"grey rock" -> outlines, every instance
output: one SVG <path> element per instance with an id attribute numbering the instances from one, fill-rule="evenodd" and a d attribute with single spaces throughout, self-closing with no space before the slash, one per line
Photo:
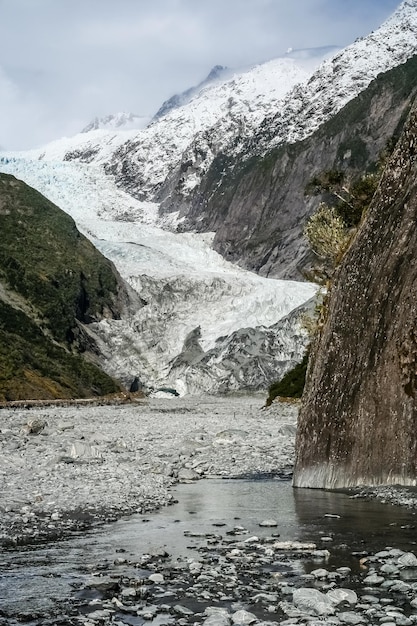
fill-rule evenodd
<path id="1" fill-rule="evenodd" d="M 293 591 L 293 604 L 300 610 L 311 615 L 316 615 L 320 616 L 327 615 L 331 615 L 335 613 L 334 605 L 326 595 L 315 589 L 309 588 L 300 588 Z"/>
<path id="2" fill-rule="evenodd" d="M 136 589 L 132 587 L 125 587 L 121 592 L 121 596 L 124 598 L 136 598 Z"/>
<path id="3" fill-rule="evenodd" d="M 342 612 L 337 615 L 339 616 L 337 616 L 342 623 L 352 625 L 354 626 L 358 624 L 366 623 L 367 621 L 365 617 L 364 616 L 357 613 L 348 611 L 349 612 Z"/>
<path id="4" fill-rule="evenodd" d="M 217 433 L 215 437 L 217 441 L 226 442 L 232 442 L 238 439 L 246 439 L 249 433 L 243 430 L 239 429 L 228 429 Z"/>
<path id="5" fill-rule="evenodd" d="M 76 460 L 88 461 L 95 460 L 101 460 L 102 456 L 98 448 L 90 444 L 82 442 L 74 442 L 71 447 L 70 453 L 70 457 Z"/>
<path id="6" fill-rule="evenodd" d="M 399 569 L 397 566 L 392 563 L 385 563 L 381 566 L 380 571 L 383 573 L 389 576 L 391 576 L 397 573 L 398 573 Z"/>
<path id="7" fill-rule="evenodd" d="M 406 553 L 402 550 L 398 548 L 392 548 L 390 547 L 386 549 L 389 551 L 389 556 L 395 558 L 397 558 L 405 554 Z"/>
<path id="8" fill-rule="evenodd" d="M 158 583 L 163 583 L 164 581 L 164 577 L 162 574 L 158 573 L 152 573 L 148 578 L 151 582 Z"/>
<path id="9" fill-rule="evenodd" d="M 203 626 L 229 626 L 231 622 L 230 616 L 227 610 L 223 608 L 217 607 L 207 607 L 204 612 L 204 615 L 207 615 L 207 617 L 203 622 Z"/>
<path id="10" fill-rule="evenodd" d="M 394 593 L 401 593 L 406 594 L 412 588 L 410 584 L 404 581 L 400 580 L 396 581 L 393 581 L 393 583 L 390 587 L 390 591 Z"/>
<path id="11" fill-rule="evenodd" d="M 322 568 L 319 568 L 312 571 L 311 572 L 312 575 L 317 579 L 322 579 L 327 577 L 329 573 L 326 569 Z"/>
<path id="12" fill-rule="evenodd" d="M 90 613 L 88 615 L 89 620 L 96 620 L 101 623 L 104 621 L 105 622 L 109 620 L 112 614 L 114 614 L 114 611 L 106 609 L 102 609 L 104 610 L 97 610 Z"/>
<path id="13" fill-rule="evenodd" d="M 343 602 L 347 602 L 350 604 L 356 604 L 358 600 L 357 594 L 351 589 L 338 588 L 334 589 L 328 591 L 326 595 L 335 605 L 339 604 Z"/>
<path id="14" fill-rule="evenodd" d="M 178 472 L 178 478 L 180 482 L 183 481 L 192 481 L 197 480 L 201 477 L 200 476 L 196 471 L 190 468 L 188 468 L 182 467 Z"/>
<path id="15" fill-rule="evenodd" d="M 417 558 L 414 553 L 409 552 L 402 555 L 398 558 L 398 564 L 399 566 L 404 568 L 411 567 L 417 567 Z"/>
<path id="16" fill-rule="evenodd" d="M 46 420 L 40 419 L 35 418 L 28 421 L 22 428 L 22 432 L 26 434 L 38 434 L 46 428 L 48 424 Z"/>
<path id="17" fill-rule="evenodd" d="M 190 609 L 182 605 L 181 605 L 178 604 L 173 607 L 174 612 L 178 614 L 179 615 L 185 616 L 189 616 L 194 615 L 194 612 Z"/>
<path id="18" fill-rule="evenodd" d="M 252 624 L 257 621 L 258 621 L 257 617 L 253 614 L 247 611 L 242 609 L 243 610 L 239 610 L 232 614 L 231 618 L 233 624 L 240 625 L 248 625 Z"/>
<path id="19" fill-rule="evenodd" d="M 155 617 L 158 613 L 158 606 L 154 605 L 148 605 L 146 606 L 141 608 L 137 610 L 137 615 L 143 617 L 143 619 L 147 620 L 151 620 L 155 618 Z"/>
<path id="20" fill-rule="evenodd" d="M 385 580 L 383 577 L 375 573 L 372 573 L 363 580 L 364 584 L 372 586 L 377 586 L 382 584 Z"/>

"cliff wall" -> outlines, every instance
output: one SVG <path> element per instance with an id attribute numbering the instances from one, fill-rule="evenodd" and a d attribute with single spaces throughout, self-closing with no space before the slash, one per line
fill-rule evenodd
<path id="1" fill-rule="evenodd" d="M 297 458 L 294 477 L 295 487 L 338 488 L 360 485 L 394 484 L 417 485 L 417 407 L 416 402 L 417 376 L 417 107 L 414 104 L 395 151 L 386 169 L 365 220 L 338 270 L 331 290 L 327 321 L 313 351 L 307 378 L 297 437 Z"/>

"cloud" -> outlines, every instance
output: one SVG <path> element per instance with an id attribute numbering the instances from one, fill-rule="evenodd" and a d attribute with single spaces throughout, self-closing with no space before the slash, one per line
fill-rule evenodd
<path id="1" fill-rule="evenodd" d="M 9 147 L 28 147 L 74 132 L 87 124 L 93 116 L 124 110 L 146 115 L 152 114 L 166 98 L 202 80 L 213 65 L 220 64 L 235 68 L 245 66 L 284 54 L 288 48 L 304 48 L 328 45 L 345 45 L 376 28 L 399 3 L 395 0 L 292 0 L 118 0 L 72 0 L 68 2 L 53 0 L 0 0 L 0 66 L 4 69 L 0 76 L 0 143 Z"/>

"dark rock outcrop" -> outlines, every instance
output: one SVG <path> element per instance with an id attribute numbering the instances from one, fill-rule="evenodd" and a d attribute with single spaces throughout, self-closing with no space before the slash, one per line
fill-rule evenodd
<path id="1" fill-rule="evenodd" d="M 201 393 L 202 388 L 208 393 L 227 393 L 245 390 L 250 391 L 264 390 L 276 379 L 281 377 L 303 359 L 308 334 L 304 326 L 305 320 L 313 318 L 317 299 L 313 298 L 295 309 L 270 327 L 241 328 L 229 335 L 219 337 L 212 348 L 204 352 L 199 342 L 200 328 L 195 329 L 188 335 L 181 353 L 171 362 L 167 381 L 174 386 L 180 379 L 187 393 Z"/>
<path id="2" fill-rule="evenodd" d="M 395 484 L 410 485 L 417 484 L 417 230 L 417 106 L 414 105 L 394 153 L 386 169 L 365 220 L 336 274 L 329 301 L 328 316 L 314 350 L 309 368 L 297 438 L 297 458 L 294 476 L 295 487 L 338 488 L 359 485 Z"/>

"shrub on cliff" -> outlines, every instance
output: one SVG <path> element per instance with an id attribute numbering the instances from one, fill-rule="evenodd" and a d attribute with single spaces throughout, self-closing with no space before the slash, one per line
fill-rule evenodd
<path id="1" fill-rule="evenodd" d="M 306 224 L 304 229 L 304 233 L 308 240 L 312 249 L 317 256 L 332 267 L 336 265 L 337 260 L 349 241 L 350 236 L 348 230 L 344 221 L 335 208 L 323 203 L 321 203 L 316 213 L 312 215 Z"/>

